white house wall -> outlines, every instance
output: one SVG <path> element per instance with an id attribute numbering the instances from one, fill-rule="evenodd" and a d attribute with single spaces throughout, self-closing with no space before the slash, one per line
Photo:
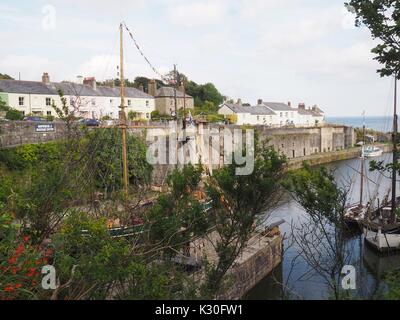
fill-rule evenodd
<path id="1" fill-rule="evenodd" d="M 75 112 L 77 116 L 88 118 L 100 118 L 106 116 L 116 119 L 119 117 L 120 97 L 86 96 L 77 96 L 65 95 L 69 109 Z M 56 114 L 52 106 L 53 100 L 58 108 L 62 107 L 61 98 L 57 95 L 24 94 L 12 93 L 8 93 L 8 101 L 10 106 L 22 112 L 26 115 L 31 114 L 51 115 L 55 116 Z M 125 101 L 126 109 L 127 114 L 131 111 L 138 113 L 140 117 L 146 119 L 148 115 L 150 119 L 151 112 L 155 111 L 155 99 L 131 98 L 127 97 Z M 19 106 L 19 97 L 24 98 L 24 105 Z M 46 106 L 46 98 L 51 98 L 51 104 Z M 128 105 L 128 101 L 130 101 L 130 105 Z"/>

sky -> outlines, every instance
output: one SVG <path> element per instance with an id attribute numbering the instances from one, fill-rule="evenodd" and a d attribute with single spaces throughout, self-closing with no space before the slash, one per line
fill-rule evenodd
<path id="1" fill-rule="evenodd" d="M 119 23 L 123 20 L 132 32 L 143 52 L 160 73 L 167 73 L 177 63 L 179 71 L 198 83 L 212 82 L 226 96 L 253 104 L 259 99 L 272 102 L 291 102 L 294 107 L 303 102 L 308 106 L 318 105 L 329 116 L 359 116 L 365 111 L 367 116 L 385 116 L 391 114 L 394 79 L 380 77 L 376 71 L 379 67 L 370 50 L 376 45 L 366 28 L 356 28 L 351 14 L 345 8 L 342 0 L 130 0 L 0 0 L 0 73 L 7 73 L 17 79 L 21 73 L 21 80 L 41 81 L 42 72 L 48 72 L 52 81 L 74 80 L 78 75 L 95 76 L 98 81 L 117 77 L 117 67 L 119 63 Z M 145 62 L 127 33 L 124 38 L 126 77 L 132 80 L 137 76 L 158 77 Z"/>

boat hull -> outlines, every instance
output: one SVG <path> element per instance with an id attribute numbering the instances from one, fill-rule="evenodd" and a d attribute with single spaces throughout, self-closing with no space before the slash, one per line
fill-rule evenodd
<path id="1" fill-rule="evenodd" d="M 365 228 L 364 229 L 365 241 L 371 247 L 379 252 L 396 251 L 400 250 L 400 233 L 384 233 L 380 230 L 376 231 Z"/>

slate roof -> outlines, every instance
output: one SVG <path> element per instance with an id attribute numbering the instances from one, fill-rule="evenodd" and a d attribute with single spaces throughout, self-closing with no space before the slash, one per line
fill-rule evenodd
<path id="1" fill-rule="evenodd" d="M 95 91 L 91 86 L 68 82 L 54 83 L 46 84 L 42 82 L 9 80 L 0 80 L 0 91 L 8 93 L 31 94 L 58 95 L 58 90 L 62 90 L 65 95 L 80 96 L 91 96 L 120 97 L 120 87 L 112 87 L 98 86 Z M 152 99 L 155 98 L 142 91 L 135 88 L 127 87 L 125 90 L 125 94 L 127 98 L 135 98 Z"/>
<path id="2" fill-rule="evenodd" d="M 173 87 L 162 87 L 157 90 L 157 95 L 155 96 L 159 98 L 164 97 L 168 97 L 170 98 L 175 96 L 174 89 Z M 179 98 L 183 98 L 184 96 L 183 92 L 176 90 L 177 96 Z M 192 98 L 191 96 L 186 94 L 186 98 Z"/>
<path id="3" fill-rule="evenodd" d="M 53 90 L 45 84 L 41 82 L 26 81 L 6 80 L 0 80 L 0 91 L 8 93 L 13 93 L 28 94 L 32 93 L 37 94 L 50 95 L 54 94 Z"/>
<path id="4" fill-rule="evenodd" d="M 230 104 L 226 103 L 221 106 L 221 107 L 225 105 L 226 106 L 236 113 L 248 113 L 254 115 L 275 115 L 277 114 L 266 107 L 261 105 L 262 106 L 251 106 L 249 107 L 236 104 Z"/>
<path id="5" fill-rule="evenodd" d="M 290 107 L 286 104 L 285 103 L 269 102 L 263 102 L 263 104 L 274 111 L 294 111 L 296 110 Z"/>
<path id="6" fill-rule="evenodd" d="M 300 115 L 309 115 L 313 116 L 314 114 L 311 110 L 307 109 L 304 109 L 301 108 L 297 109 L 297 110 Z"/>

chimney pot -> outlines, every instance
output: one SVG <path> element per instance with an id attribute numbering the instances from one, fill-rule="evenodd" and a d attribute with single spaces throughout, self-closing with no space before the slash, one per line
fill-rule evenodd
<path id="1" fill-rule="evenodd" d="M 50 82 L 50 78 L 48 73 L 46 72 L 47 73 L 43 73 L 42 78 L 42 82 L 46 84 L 49 84 Z"/>
<path id="2" fill-rule="evenodd" d="M 148 94 L 154 97 L 156 97 L 157 88 L 157 84 L 155 80 L 153 79 L 149 81 L 148 88 Z"/>
<path id="3" fill-rule="evenodd" d="M 89 86 L 94 90 L 97 90 L 97 85 L 95 77 L 88 77 L 83 80 L 83 84 Z"/>
<path id="4" fill-rule="evenodd" d="M 291 102 L 289 100 L 288 105 L 290 108 L 291 106 Z"/>
<path id="5" fill-rule="evenodd" d="M 242 106 L 242 104 L 243 104 L 241 99 L 239 98 L 237 102 L 237 105 Z"/>
<path id="6" fill-rule="evenodd" d="M 262 99 L 258 99 L 258 105 L 262 105 L 263 104 L 263 100 Z"/>

